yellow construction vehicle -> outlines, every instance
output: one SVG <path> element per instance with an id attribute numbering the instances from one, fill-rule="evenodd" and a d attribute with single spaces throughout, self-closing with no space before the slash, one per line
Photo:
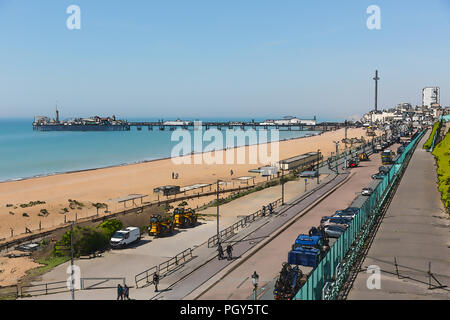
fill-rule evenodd
<path id="1" fill-rule="evenodd" d="M 173 218 L 167 217 L 163 218 L 162 216 L 158 214 L 153 214 L 150 220 L 150 225 L 148 229 L 149 233 L 149 235 L 157 237 L 165 236 L 173 233 L 174 229 L 174 225 L 172 219 Z"/>
<path id="2" fill-rule="evenodd" d="M 359 154 L 359 160 L 362 161 L 368 161 L 369 159 L 369 157 L 366 152 L 363 152 Z"/>
<path id="3" fill-rule="evenodd" d="M 173 213 L 173 217 L 174 225 L 177 227 L 182 227 L 180 228 L 188 227 L 192 227 L 196 225 L 197 221 L 197 215 L 194 210 L 190 209 L 178 208 L 176 208 Z"/>

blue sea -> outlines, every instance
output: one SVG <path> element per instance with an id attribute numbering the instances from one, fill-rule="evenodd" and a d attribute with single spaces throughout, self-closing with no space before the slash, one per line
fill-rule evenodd
<path id="1" fill-rule="evenodd" d="M 45 132 L 33 131 L 32 124 L 33 119 L 0 119 L 0 181 L 16 180 L 59 173 L 91 169 L 135 163 L 170 157 L 172 149 L 179 141 L 171 141 L 172 130 L 159 131 L 156 127 L 152 132 L 145 127 L 139 132 L 134 126 L 131 131 L 115 132 Z M 305 131 L 279 131 L 279 140 L 295 138 L 318 133 Z M 131 121 L 157 121 L 157 119 L 127 119 Z M 224 119 L 200 119 L 204 121 L 224 121 Z M 231 121 L 248 120 L 249 119 L 226 119 Z M 269 130 L 268 141 L 275 140 L 271 138 Z M 262 121 L 265 119 L 255 119 L 255 121 Z M 210 143 L 205 142 L 204 147 Z M 225 141 L 225 129 L 223 135 Z"/>

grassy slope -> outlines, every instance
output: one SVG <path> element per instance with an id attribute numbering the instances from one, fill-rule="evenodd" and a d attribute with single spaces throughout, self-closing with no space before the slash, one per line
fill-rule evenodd
<path id="1" fill-rule="evenodd" d="M 448 132 L 444 138 L 440 143 L 436 145 L 432 153 L 435 157 L 438 167 L 437 171 L 439 184 L 439 190 L 441 193 L 441 198 L 448 213 L 450 210 L 450 132 Z"/>
<path id="2" fill-rule="evenodd" d="M 433 141 L 433 136 L 434 138 L 435 133 L 439 126 L 439 122 L 435 122 L 433 126 L 433 128 L 428 139 L 423 146 L 423 149 L 430 149 Z"/>

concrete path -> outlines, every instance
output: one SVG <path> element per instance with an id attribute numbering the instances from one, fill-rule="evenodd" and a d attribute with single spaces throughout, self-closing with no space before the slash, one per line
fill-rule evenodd
<path id="1" fill-rule="evenodd" d="M 429 278 L 427 273 L 431 261 L 431 271 L 441 283 L 450 286 L 449 218 L 444 210 L 437 187 L 436 167 L 434 158 L 431 154 L 423 150 L 422 146 L 428 137 L 424 136 L 418 145 L 382 222 L 366 258 L 349 294 L 347 299 L 450 299 L 450 288 L 428 290 L 428 284 Z M 381 270 L 381 289 L 368 289 L 366 283 L 369 276 L 364 270 L 371 265 L 379 266 Z M 396 256 L 400 278 L 397 276 L 393 258 Z M 433 280 L 433 285 L 438 284 Z"/>

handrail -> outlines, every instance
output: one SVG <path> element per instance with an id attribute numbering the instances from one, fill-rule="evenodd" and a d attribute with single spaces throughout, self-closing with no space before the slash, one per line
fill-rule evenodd
<path id="1" fill-rule="evenodd" d="M 1 286 L 0 287 L 0 297 L 9 297 L 14 296 L 12 297 L 17 298 L 19 295 L 19 287 L 16 283 L 15 285 Z"/>
<path id="2" fill-rule="evenodd" d="M 213 236 L 208 239 L 208 248 L 210 248 L 218 245 L 219 239 L 223 241 L 230 238 L 240 227 L 245 227 L 248 223 L 255 222 L 256 218 L 263 215 L 262 209 L 260 209 L 252 214 L 246 216 L 238 221 L 232 225 L 224 229 L 219 232 L 219 238 L 217 234 Z M 270 203 L 274 209 L 281 203 L 281 198 L 275 201 Z"/>
<path id="3" fill-rule="evenodd" d="M 187 249 L 168 260 L 160 264 L 158 267 L 160 278 L 164 277 L 168 272 L 175 269 L 171 267 L 177 267 L 181 264 L 185 263 L 187 260 L 188 262 L 187 258 L 191 259 L 192 257 L 192 250 L 193 249 L 189 248 Z"/>
<path id="4" fill-rule="evenodd" d="M 154 266 L 140 273 L 135 276 L 135 280 L 136 288 L 139 288 L 139 283 L 144 280 L 146 284 L 152 284 L 153 282 L 153 274 L 157 273 L 158 267 L 159 266 Z M 149 279 L 150 276 L 150 281 Z"/>
<path id="5" fill-rule="evenodd" d="M 61 292 L 70 291 L 70 290 L 67 286 L 67 281 L 59 281 L 55 282 L 51 282 L 40 284 L 22 286 L 21 289 L 20 295 L 22 296 L 27 295 L 47 295 L 53 293 L 57 293 Z M 64 283 L 64 286 L 52 287 L 49 288 L 49 286 L 57 284 L 61 284 Z M 30 288 L 41 287 L 43 286 L 45 288 L 32 290 L 27 290 L 27 288 Z M 46 293 L 38 294 L 32 294 L 36 292 L 41 292 L 43 291 Z M 60 289 L 66 289 L 61 291 L 56 292 L 52 292 L 55 290 L 59 290 Z"/>

